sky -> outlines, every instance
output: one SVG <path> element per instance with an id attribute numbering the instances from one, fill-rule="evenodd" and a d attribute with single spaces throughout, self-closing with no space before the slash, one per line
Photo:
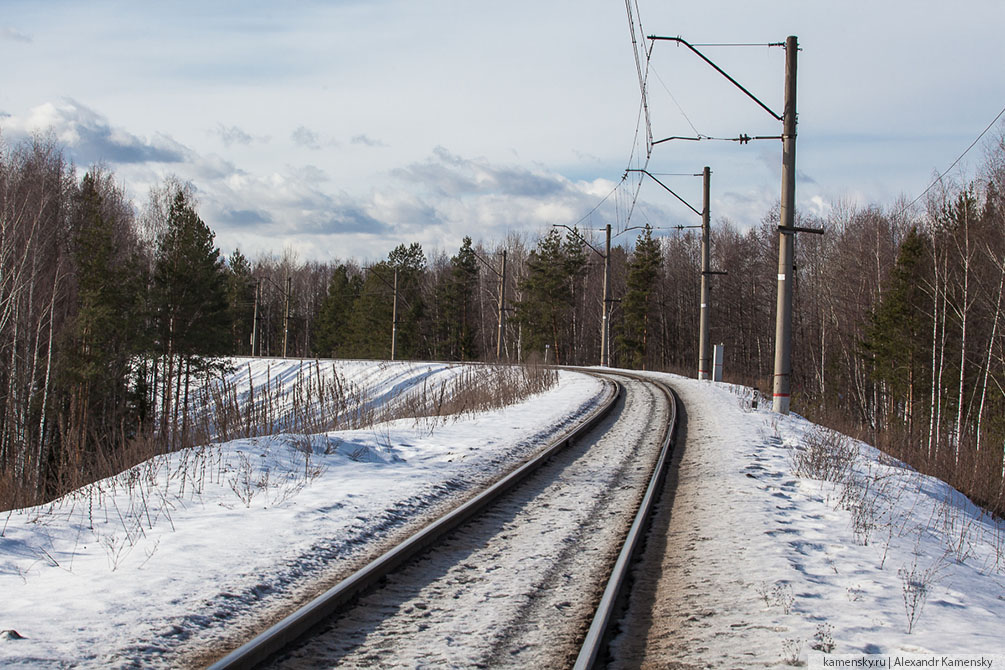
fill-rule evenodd
<path id="1" fill-rule="evenodd" d="M 639 112 L 641 98 L 626 3 L 613 0 L 471 2 L 382 0 L 318 2 L 178 2 L 156 3 L 0 0 L 0 136 L 9 147 L 36 132 L 52 133 L 81 171 L 98 162 L 113 170 L 139 210 L 168 174 L 193 183 L 200 211 L 225 254 L 238 247 L 249 257 L 294 251 L 301 259 L 380 259 L 401 242 L 453 253 L 466 235 L 491 247 L 514 234 L 533 240 L 555 223 L 583 228 L 692 225 L 698 217 L 651 181 L 624 170 L 645 167 L 700 210 L 700 170 L 711 166 L 711 218 L 755 226 L 780 197 L 780 142 L 671 142 L 655 145 L 647 163 Z M 757 44 L 749 47 L 698 47 L 777 113 L 783 105 L 784 49 L 765 45 L 798 36 L 797 207 L 822 216 L 838 203 L 890 206 L 901 196 L 912 199 L 954 161 L 1003 108 L 1005 4 L 999 0 L 846 2 L 736 0 L 700 3 L 632 0 L 639 49 L 650 48 L 643 35 L 679 36 L 693 44 Z M 686 49 L 657 41 L 648 60 L 647 96 L 653 138 L 699 134 L 714 137 L 779 134 L 781 125 Z M 977 146 L 953 173 L 965 177 L 979 168 L 984 155 Z M 630 242 L 636 232 L 626 231 L 615 242 Z"/>

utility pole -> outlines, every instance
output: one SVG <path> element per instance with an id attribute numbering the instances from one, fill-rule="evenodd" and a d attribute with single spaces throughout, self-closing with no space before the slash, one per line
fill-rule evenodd
<path id="1" fill-rule="evenodd" d="M 822 234 L 824 230 L 795 226 L 795 149 L 797 118 L 796 107 L 796 81 L 798 42 L 796 36 L 788 36 L 784 44 L 770 44 L 766 46 L 784 46 L 786 55 L 784 112 L 781 116 L 777 114 L 721 68 L 680 37 L 664 37 L 652 35 L 649 39 L 675 42 L 686 47 L 726 78 L 773 117 L 783 123 L 783 134 L 779 137 L 741 135 L 732 140 L 744 145 L 753 140 L 782 139 L 782 185 L 779 239 L 778 285 L 776 319 L 775 362 L 773 385 L 773 411 L 789 414 L 791 386 L 791 326 L 794 248 L 795 234 L 799 232 Z M 672 140 L 701 140 L 701 137 L 681 137 L 675 136 L 652 142 L 653 145 Z"/>
<path id="2" fill-rule="evenodd" d="M 252 333 L 251 338 L 251 354 L 253 358 L 256 354 L 256 348 L 258 341 L 259 309 L 261 290 L 261 281 L 260 279 L 256 281 L 255 290 Z"/>
<path id="3" fill-rule="evenodd" d="M 703 210 L 700 212 L 679 195 L 645 169 L 630 169 L 625 172 L 639 172 L 649 177 L 692 211 L 701 217 L 702 221 L 701 225 L 685 226 L 673 226 L 678 229 L 702 228 L 701 257 L 699 345 L 698 380 L 712 380 L 712 349 L 710 343 L 709 317 L 710 309 L 710 289 L 709 278 L 713 275 L 726 275 L 726 271 L 711 271 L 710 266 L 710 169 L 707 165 L 701 173 L 688 176 L 701 176 L 703 180 Z"/>
<path id="4" fill-rule="evenodd" d="M 498 306 L 498 322 L 497 345 L 496 357 L 497 361 L 501 361 L 503 356 L 503 344 L 505 329 L 505 297 L 507 266 L 507 252 L 504 248 L 502 252 L 502 257 Z"/>
<path id="5" fill-rule="evenodd" d="M 610 286 L 610 266 L 611 244 L 611 224 L 605 224 L 606 238 L 604 261 L 603 292 L 601 358 L 601 366 L 610 367 L 610 315 L 611 309 Z"/>
<path id="6" fill-rule="evenodd" d="M 392 322 L 391 357 L 391 361 L 396 360 L 396 336 L 398 320 L 397 313 L 398 291 L 398 270 L 396 267 L 394 271 L 393 284 Z"/>
<path id="7" fill-rule="evenodd" d="M 285 301 L 284 322 L 283 353 L 283 358 L 286 358 L 288 354 L 288 340 L 289 332 L 290 310 L 290 302 L 292 278 L 288 275 L 286 279 Z"/>
<path id="8" fill-rule="evenodd" d="M 702 237 L 701 250 L 702 261 L 701 276 L 699 351 L 698 380 L 710 380 L 712 371 L 709 323 L 710 295 L 709 277 L 710 270 L 710 169 L 707 165 L 702 172 L 703 183 Z"/>
<path id="9" fill-rule="evenodd" d="M 785 45 L 786 62 L 785 77 L 785 93 L 783 119 L 782 177 L 781 210 L 779 232 L 779 249 L 773 397 L 773 411 L 783 414 L 789 414 L 791 385 L 791 330 L 794 244 L 796 229 L 794 223 L 795 195 L 795 150 L 797 118 L 796 113 L 796 77 L 798 44 L 796 36 L 788 36 Z"/>

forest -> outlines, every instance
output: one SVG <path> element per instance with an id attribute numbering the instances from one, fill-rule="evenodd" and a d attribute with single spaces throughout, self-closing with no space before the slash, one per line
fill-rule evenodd
<path id="1" fill-rule="evenodd" d="M 553 228 L 535 237 L 513 233 L 504 240 L 464 240 L 455 253 L 428 252 L 405 240 L 376 264 L 347 259 L 303 262 L 289 249 L 251 259 L 237 249 L 224 258 L 211 228 L 199 217 L 196 187 L 168 178 L 140 206 L 130 201 L 113 173 L 99 166 L 80 173 L 51 138 L 0 147 L 0 510 L 40 502 L 156 453 L 189 446 L 189 396 L 232 355 L 388 359 L 394 359 L 523 362 L 587 365 L 599 364 L 604 274 L 603 244 L 596 231 Z M 998 137 L 973 177 L 963 183 L 940 182 L 917 204 L 833 205 L 823 219 L 797 213 L 797 226 L 823 227 L 825 235 L 801 235 L 796 244 L 793 337 L 792 411 L 875 444 L 913 467 L 944 478 L 992 513 L 1005 514 L 1005 317 L 1005 139 Z M 697 232 L 645 229 L 619 236 L 611 252 L 611 366 L 696 375 L 702 240 Z M 712 267 L 725 273 L 711 278 L 711 338 L 725 347 L 725 379 L 770 392 L 773 369 L 778 233 L 777 207 L 752 226 L 715 219 L 711 239 Z"/>

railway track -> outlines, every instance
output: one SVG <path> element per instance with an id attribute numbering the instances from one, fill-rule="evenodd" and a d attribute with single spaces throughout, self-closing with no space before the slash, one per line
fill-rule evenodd
<path id="1" fill-rule="evenodd" d="M 363 666 L 412 667 L 423 665 L 466 667 L 553 665 L 589 668 L 603 659 L 616 605 L 665 472 L 676 418 L 676 405 L 672 392 L 664 385 L 627 374 L 589 372 L 610 379 L 619 389 L 587 422 L 475 498 L 413 536 L 270 629 L 213 664 L 211 668 Z"/>

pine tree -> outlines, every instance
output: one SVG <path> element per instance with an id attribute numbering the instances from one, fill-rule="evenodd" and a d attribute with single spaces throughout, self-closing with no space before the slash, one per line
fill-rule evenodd
<path id="1" fill-rule="evenodd" d="M 584 329 L 587 321 L 585 312 L 587 303 L 592 302 L 589 297 L 597 295 L 590 291 L 587 285 L 587 261 L 593 252 L 587 251 L 577 227 L 566 233 L 562 247 L 563 267 L 569 287 L 569 306 L 561 338 L 565 340 L 563 347 L 563 362 L 570 364 L 581 362 L 584 354 Z M 592 334 L 598 331 L 592 331 L 589 339 L 593 340 Z"/>
<path id="2" fill-rule="evenodd" d="M 429 350 L 423 347 L 427 329 L 425 303 L 422 293 L 422 283 L 426 270 L 425 257 L 419 244 L 414 242 L 410 246 L 400 245 L 390 252 L 387 260 L 375 264 L 367 270 L 365 278 L 361 283 L 349 317 L 348 338 L 344 345 L 346 357 L 385 359 L 391 355 L 392 321 L 395 274 L 397 274 L 397 319 L 395 357 L 400 360 L 420 357 Z"/>
<path id="3" fill-rule="evenodd" d="M 450 261 L 450 271 L 438 288 L 437 297 L 441 306 L 439 336 L 442 346 L 441 356 L 451 360 L 472 360 L 478 357 L 477 345 L 475 340 L 477 318 L 476 295 L 479 270 L 470 237 L 465 237 L 459 251 Z"/>
<path id="4" fill-rule="evenodd" d="M 152 287 L 152 301 L 159 340 L 159 352 L 164 358 L 161 426 L 162 434 L 167 434 L 171 422 L 178 426 L 179 404 L 186 408 L 181 413 L 181 432 L 184 441 L 187 418 L 189 380 L 192 373 L 205 371 L 211 364 L 210 357 L 226 353 L 231 341 L 231 326 L 227 295 L 227 274 L 218 248 L 213 246 L 214 234 L 198 215 L 183 191 L 178 191 L 171 204 L 166 230 L 159 241 L 155 262 Z"/>
<path id="5" fill-rule="evenodd" d="M 573 306 L 573 275 L 581 270 L 580 260 L 571 254 L 557 230 L 553 229 L 539 241 L 536 249 L 532 250 L 527 260 L 525 277 L 520 283 L 522 295 L 516 306 L 516 317 L 522 328 L 523 350 L 544 355 L 545 345 L 554 348 L 551 362 L 560 363 L 564 362 L 570 340 L 569 331 Z"/>
<path id="6" fill-rule="evenodd" d="M 256 289 L 249 262 L 239 249 L 235 249 L 227 260 L 227 294 L 229 318 L 231 323 L 231 340 L 229 352 L 239 355 L 251 354 L 251 337 L 253 326 Z"/>
<path id="7" fill-rule="evenodd" d="M 388 267 L 392 274 L 397 270 L 398 280 L 398 300 L 397 359 L 411 359 L 423 357 L 425 350 L 423 346 L 427 328 L 425 321 L 426 309 L 424 298 L 422 294 L 422 284 L 426 270 L 426 259 L 419 243 L 413 243 L 408 246 L 400 245 L 388 254 Z"/>
<path id="8" fill-rule="evenodd" d="M 622 303 L 623 313 L 622 332 L 618 339 L 629 367 L 645 370 L 655 343 L 656 305 L 656 288 L 662 260 L 659 242 L 652 238 L 652 229 L 647 225 L 643 233 L 638 236 L 634 253 L 628 264 L 627 289 Z"/>
<path id="9" fill-rule="evenodd" d="M 98 174 L 86 173 L 73 199 L 71 219 L 72 234 L 71 245 L 76 281 L 76 308 L 61 349 L 60 384 L 64 394 L 62 423 L 67 429 L 62 439 L 74 442 L 64 447 L 92 451 L 98 448 L 109 448 L 135 433 L 142 413 L 130 391 L 130 379 L 133 357 L 141 351 L 143 285 L 129 221 L 123 211 L 116 208 L 120 194 Z"/>
<path id="10" fill-rule="evenodd" d="M 920 404 L 927 389 L 926 381 L 930 376 L 925 354 L 930 348 L 930 319 L 932 298 L 924 290 L 928 255 L 928 240 L 913 227 L 901 243 L 897 260 L 880 303 L 873 313 L 863 341 L 863 349 L 872 361 L 874 378 L 884 385 L 889 403 L 889 413 L 900 417 L 912 433 L 917 414 L 915 406 Z"/>
<path id="11" fill-rule="evenodd" d="M 391 348 L 393 271 L 385 260 L 368 268 L 362 281 L 358 295 L 352 303 L 352 307 L 348 314 L 348 332 L 341 355 L 350 358 L 381 359 L 389 359 Z"/>
<path id="12" fill-rule="evenodd" d="M 323 357 L 347 357 L 354 354 L 350 327 L 352 314 L 363 289 L 364 281 L 357 275 L 350 275 L 346 264 L 340 264 L 332 274 L 325 297 L 314 325 L 312 340 L 314 354 Z"/>

